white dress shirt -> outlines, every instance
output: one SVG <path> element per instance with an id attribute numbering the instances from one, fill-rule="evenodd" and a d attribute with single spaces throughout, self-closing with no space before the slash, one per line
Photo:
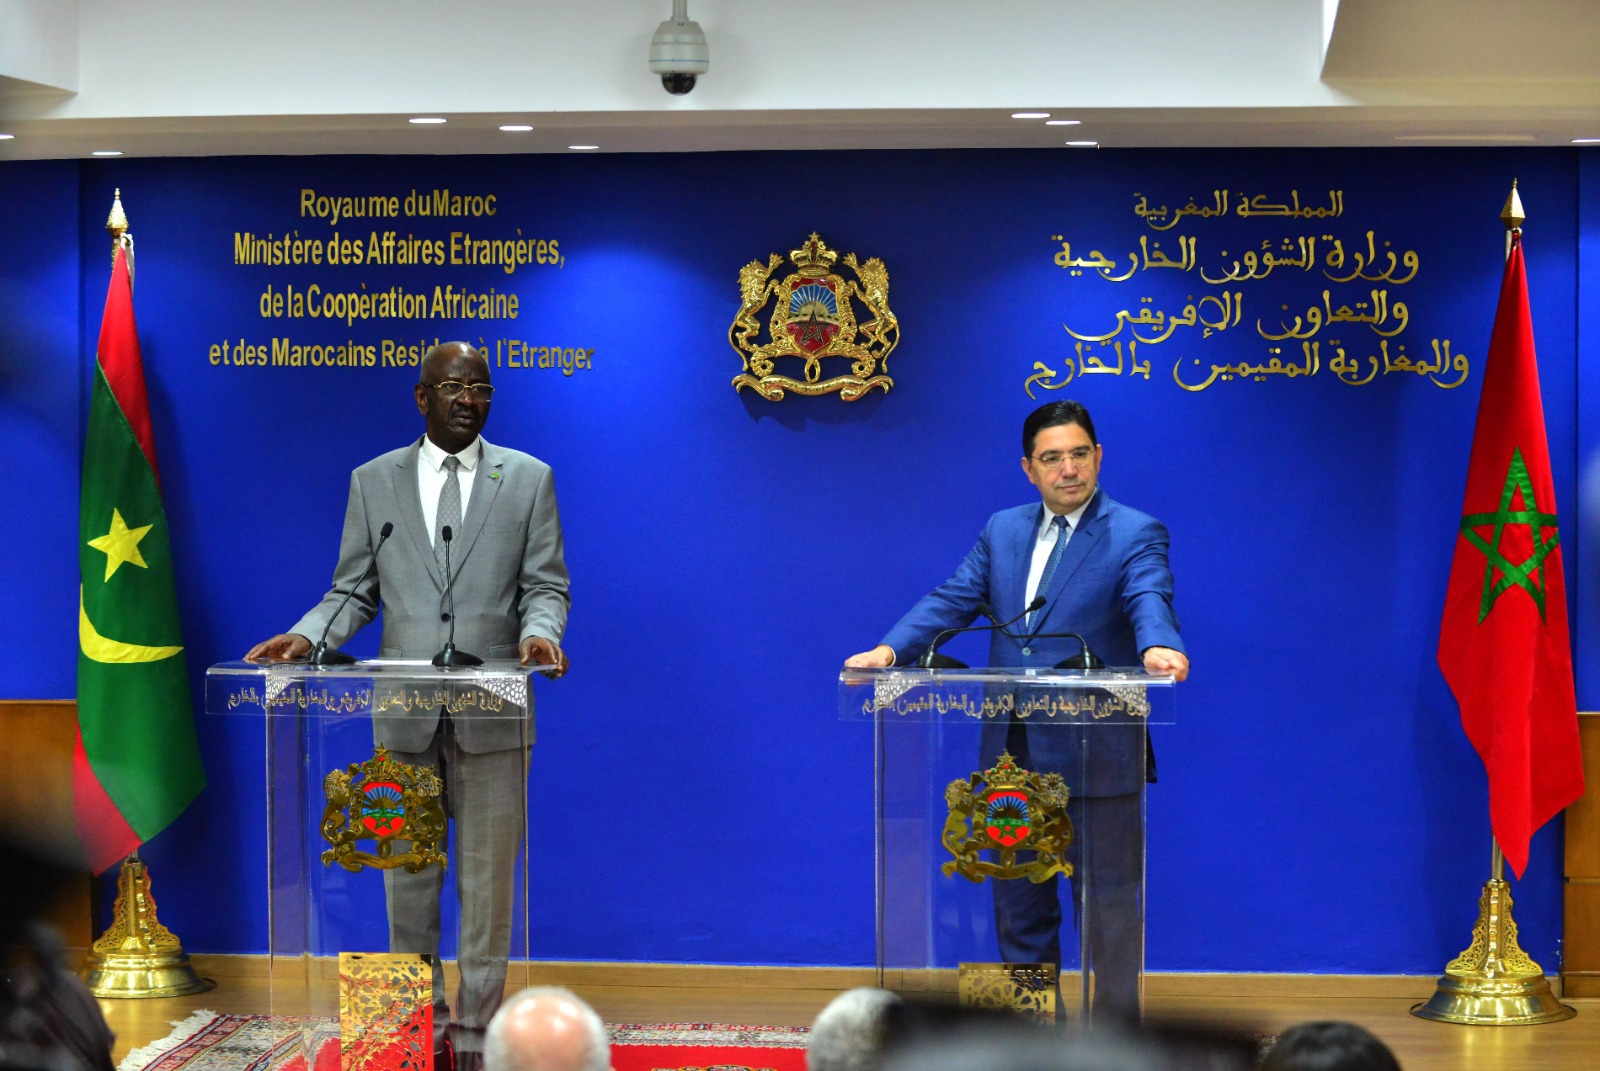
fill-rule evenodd
<path id="1" fill-rule="evenodd" d="M 449 455 L 424 435 L 420 449 L 421 464 L 417 466 L 420 502 L 431 545 L 437 540 L 436 525 L 439 496 L 445 485 L 447 474 L 443 463 Z M 482 453 L 482 437 L 475 437 L 471 444 L 453 456 L 459 460 L 461 468 L 458 478 L 460 487 L 462 516 L 465 520 L 474 483 L 473 475 Z"/>

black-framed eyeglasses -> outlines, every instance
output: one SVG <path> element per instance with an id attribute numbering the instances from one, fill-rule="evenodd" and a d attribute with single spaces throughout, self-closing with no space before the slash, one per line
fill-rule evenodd
<path id="1" fill-rule="evenodd" d="M 446 400 L 453 399 L 464 392 L 469 393 L 474 400 L 483 401 L 491 401 L 496 388 L 488 383 L 470 384 L 448 380 L 435 384 L 421 384 L 423 387 L 437 391 Z"/>

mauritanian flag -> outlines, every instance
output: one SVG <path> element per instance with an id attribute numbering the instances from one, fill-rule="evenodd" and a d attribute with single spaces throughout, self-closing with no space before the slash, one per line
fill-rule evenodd
<path id="1" fill-rule="evenodd" d="M 132 306 L 131 280 L 124 247 L 117 248 L 100 336 L 84 453 L 80 509 L 80 650 L 77 694 L 79 729 L 74 766 L 76 822 L 92 870 L 104 871 L 163 829 L 192 801 L 204 785 L 176 602 L 169 532 L 162 504 L 149 407 Z"/>
<path id="2" fill-rule="evenodd" d="M 1507 261 L 1484 374 L 1463 507 L 1442 622 L 1438 661 L 1460 707 L 1464 728 L 1487 769 L 1492 831 L 1515 875 L 1523 875 L 1532 834 L 1584 792 L 1557 511 L 1539 385 L 1521 239 L 1516 235 Z"/>

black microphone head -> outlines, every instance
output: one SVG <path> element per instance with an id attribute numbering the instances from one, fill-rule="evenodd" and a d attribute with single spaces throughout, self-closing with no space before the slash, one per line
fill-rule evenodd
<path id="1" fill-rule="evenodd" d="M 385 522 L 380 530 L 380 539 L 386 539 L 391 536 L 394 528 L 393 522 Z"/>
<path id="2" fill-rule="evenodd" d="M 444 542 L 449 543 L 452 539 L 452 527 L 447 525 L 442 527 L 440 535 Z"/>
<path id="3" fill-rule="evenodd" d="M 990 620 L 995 620 L 995 615 L 990 605 L 987 601 L 979 602 L 977 610 L 979 615 Z"/>
<path id="4" fill-rule="evenodd" d="M 1046 604 L 1047 600 L 1045 596 L 1041 594 L 1036 596 L 1033 601 L 1029 604 L 1027 612 L 1033 612 L 1041 608 Z"/>

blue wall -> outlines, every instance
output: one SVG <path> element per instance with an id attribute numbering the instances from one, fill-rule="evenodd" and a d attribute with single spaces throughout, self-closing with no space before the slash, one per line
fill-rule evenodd
<path id="1" fill-rule="evenodd" d="M 1078 397 L 1096 414 L 1109 493 L 1167 521 L 1193 678 L 1180 692 L 1179 725 L 1159 733 L 1162 778 L 1150 799 L 1150 969 L 1432 973 L 1466 944 L 1489 854 L 1484 781 L 1433 657 L 1503 250 L 1497 211 L 1514 176 L 1527 202 L 1530 283 L 1579 650 L 1591 650 L 1600 604 L 1577 521 L 1580 486 L 1600 485 L 1600 453 L 1578 338 L 1600 310 L 1575 295 L 1595 264 L 1600 183 L 1590 159 L 1571 151 L 1000 152 L 175 160 L 3 166 L 0 191 L 29 212 L 5 219 L 0 393 L 7 457 L 46 447 L 25 478 L 41 508 L 19 597 L 38 613 L 0 624 L 9 647 L 33 652 L 5 695 L 72 695 L 77 396 L 90 364 L 106 282 L 101 219 L 120 185 L 139 241 L 136 299 L 193 668 L 229 658 L 290 623 L 325 590 L 352 466 L 418 435 L 409 368 L 213 367 L 212 344 L 520 339 L 596 351 L 591 371 L 496 369 L 500 391 L 485 437 L 530 451 L 555 466 L 573 582 L 569 677 L 540 687 L 531 794 L 546 812 L 605 815 L 534 866 L 532 947 L 539 958 L 822 964 L 871 962 L 870 735 L 835 716 L 834 672 L 954 566 L 991 512 L 1034 496 L 1017 468 L 1020 419 L 1044 399 Z M 768 402 L 730 389 L 740 361 L 726 343 L 740 265 L 794 248 L 814 229 L 834 248 L 884 260 L 904 340 L 889 362 L 894 391 L 847 405 L 832 397 Z M 239 725 L 201 718 L 210 788 L 146 853 L 162 881 L 162 915 L 194 951 L 258 951 L 265 945 L 259 866 L 239 841 L 261 813 L 259 740 Z M 367 236 L 373 225 L 301 217 L 300 192 L 397 195 L 440 188 L 498 196 L 493 219 L 385 221 L 380 230 L 556 238 L 565 264 L 520 268 L 235 266 L 233 233 Z M 1191 392 L 1213 366 L 1268 361 L 1267 332 L 1324 300 L 1330 309 L 1373 299 L 1406 303 L 1409 325 L 1389 343 L 1420 360 L 1443 338 L 1470 363 L 1460 387 L 1401 372 L 1350 386 L 1331 371 L 1335 339 L 1364 370 L 1381 337 L 1366 323 L 1321 329 L 1318 374 L 1222 378 Z M 268 321 L 257 312 L 264 288 L 464 285 L 519 295 L 514 322 Z M 1169 314 L 1224 291 L 1244 294 L 1239 325 L 1139 346 L 1150 376 L 1079 374 L 1059 390 L 1024 386 L 1039 361 L 1062 380 L 1078 334 L 1104 334 L 1144 306 Z M 1516 896 L 1524 946 L 1551 971 L 1560 965 L 1560 824 L 1541 832 Z M 1179 237 L 1195 238 L 1195 267 L 1139 270 L 1122 283 L 1056 265 L 1062 242 L 1127 263 L 1144 238 L 1176 257 Z M 1324 259 L 1334 240 L 1364 252 L 1369 229 L 1378 253 L 1416 251 L 1421 265 L 1409 282 L 1330 282 Z M 1200 277 L 1283 239 L 1317 239 L 1316 265 L 1219 285 Z M 1344 203 L 1333 218 L 1172 216 L 1220 191 L 1312 206 Z M 1579 705 L 1594 707 L 1600 666 L 1579 657 Z M 51 354 L 47 385 L 18 355 Z"/>
<path id="2" fill-rule="evenodd" d="M 80 169 L 76 162 L 38 162 L 0 165 L 0 203 L 9 206 L 0 216 L 0 454 L 10 459 L 3 484 L 12 503 L 27 505 L 8 519 L 18 530 L 17 554 L 0 587 L 9 610 L 3 627 L 8 660 L 0 695 L 18 698 L 59 698 L 73 695 L 77 653 L 76 566 L 77 493 L 81 436 L 79 416 L 82 386 L 78 188 Z"/>

